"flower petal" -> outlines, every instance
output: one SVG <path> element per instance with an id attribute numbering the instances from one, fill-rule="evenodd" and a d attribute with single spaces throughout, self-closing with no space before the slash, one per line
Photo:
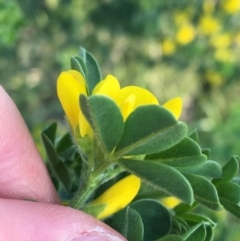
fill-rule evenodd
<path id="1" fill-rule="evenodd" d="M 78 74 L 81 75 L 77 77 L 77 79 L 72 75 L 73 71 L 68 71 L 70 72 L 62 72 L 58 78 L 57 83 L 57 94 L 69 122 L 74 132 L 78 124 L 79 114 L 80 110 L 79 103 L 79 95 L 82 94 L 86 94 L 86 89 L 84 80 L 80 73 Z"/>
<path id="2" fill-rule="evenodd" d="M 141 182 L 141 179 L 137 177 L 134 175 L 129 175 L 116 183 L 112 186 L 99 197 L 92 202 L 91 204 L 107 204 L 107 207 L 96 217 L 99 219 L 103 219 L 109 216 L 123 208 L 129 204 L 137 194 L 139 190 Z"/>
<path id="3" fill-rule="evenodd" d="M 134 104 L 133 104 L 131 112 L 128 113 L 128 115 L 138 107 L 138 106 L 150 104 L 158 104 L 158 101 L 154 95 L 150 92 L 142 88 L 135 86 L 127 86 L 129 87 L 122 88 L 119 93 L 115 98 L 116 103 L 118 104 L 120 108 L 126 108 L 124 106 L 124 104 L 128 98 L 134 94 L 135 98 L 134 99 Z M 122 112 L 125 120 L 127 117 L 127 115 L 126 117 L 123 109 L 122 110 Z"/>
<path id="4" fill-rule="evenodd" d="M 122 103 L 120 107 L 124 120 L 125 121 L 128 116 L 133 110 L 135 103 L 136 97 L 133 93 L 132 95 L 128 96 L 126 100 Z"/>
<path id="5" fill-rule="evenodd" d="M 163 105 L 161 106 L 167 109 L 173 114 L 176 119 L 178 119 L 180 116 L 182 109 L 182 101 L 180 97 L 175 97 L 177 98 L 174 98 L 168 101 Z"/>
<path id="6" fill-rule="evenodd" d="M 173 208 L 179 204 L 180 202 L 181 204 L 181 200 L 176 198 L 177 197 L 165 197 L 167 198 L 162 198 L 161 201 L 167 208 Z"/>
<path id="7" fill-rule="evenodd" d="M 81 110 L 80 109 L 79 116 L 79 127 L 80 135 L 83 137 L 87 134 L 92 137 L 93 137 L 93 131 L 90 125 L 83 114 Z"/>
<path id="8" fill-rule="evenodd" d="M 84 79 L 83 75 L 79 72 L 75 70 L 70 70 L 68 71 L 67 72 L 67 73 L 73 76 L 80 84 L 83 88 L 84 89 L 84 93 L 87 93 L 87 89 L 85 88 L 87 88 L 85 79 Z"/>
<path id="9" fill-rule="evenodd" d="M 99 94 L 107 95 L 108 96 L 114 99 L 115 97 L 118 93 L 120 89 L 120 85 L 118 81 L 114 76 L 110 75 L 109 74 L 106 78 L 98 83 L 93 90 L 92 95 Z"/>

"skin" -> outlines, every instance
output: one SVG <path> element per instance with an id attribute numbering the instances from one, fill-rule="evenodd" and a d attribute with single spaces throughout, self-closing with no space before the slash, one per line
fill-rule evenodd
<path id="1" fill-rule="evenodd" d="M 94 240 L 103 241 L 121 241 L 127 240 L 103 223 L 80 211 L 60 205 L 60 200 L 51 181 L 45 166 L 38 152 L 26 126 L 18 110 L 13 102 L 2 87 L 0 85 L 0 240 L 23 241 L 82 241 Z M 35 202 L 28 200 L 35 200 Z"/>

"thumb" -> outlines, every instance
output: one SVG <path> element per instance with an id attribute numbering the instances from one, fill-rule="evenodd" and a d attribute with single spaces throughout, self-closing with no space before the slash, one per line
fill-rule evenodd
<path id="1" fill-rule="evenodd" d="M 28 201 L 8 199 L 0 199 L 0 240 L 23 241 L 68 241 L 127 241 L 121 235 L 103 223 L 80 211 L 68 207 L 52 204 L 34 202 Z"/>

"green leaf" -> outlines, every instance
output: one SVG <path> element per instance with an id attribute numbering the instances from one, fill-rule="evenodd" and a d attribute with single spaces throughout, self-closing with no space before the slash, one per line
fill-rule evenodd
<path id="1" fill-rule="evenodd" d="M 142 219 L 143 224 L 144 228 L 144 239 L 142 240 L 155 240 L 164 236 L 168 234 L 171 228 L 171 217 L 169 211 L 159 202 L 155 200 L 149 199 L 144 199 L 133 202 L 129 205 L 130 207 L 139 213 Z"/>
<path id="2" fill-rule="evenodd" d="M 189 183 L 183 175 L 173 168 L 169 166 L 157 162 L 149 161 L 142 161 L 130 159 L 122 159 L 117 162 L 129 172 L 134 174 L 140 177 L 144 181 L 151 185 L 168 194 L 176 197 L 189 204 L 193 203 L 193 194 L 192 189 Z"/>
<path id="3" fill-rule="evenodd" d="M 62 183 L 64 187 L 68 192 L 71 190 L 72 184 L 71 177 L 68 169 L 64 163 L 59 160 L 58 155 L 53 144 L 46 134 L 44 133 L 41 134 L 42 138 L 46 151 L 47 155 L 49 159 L 49 165 L 57 179 Z"/>
<path id="4" fill-rule="evenodd" d="M 173 209 L 175 213 L 179 214 L 187 212 L 192 210 L 198 206 L 198 204 L 199 203 L 195 202 L 191 205 L 189 205 L 185 203 L 181 203 L 179 204 Z"/>
<path id="5" fill-rule="evenodd" d="M 196 142 L 198 142 L 198 133 L 196 129 L 194 130 L 188 135 L 189 137 L 190 138 Z"/>
<path id="6" fill-rule="evenodd" d="M 87 71 L 85 63 L 81 57 L 79 56 L 73 56 L 75 57 L 71 57 L 71 69 L 74 70 L 78 71 L 79 72 L 83 75 L 84 79 L 87 80 L 88 74 L 87 76 Z"/>
<path id="7" fill-rule="evenodd" d="M 232 202 L 227 199 L 220 197 L 220 201 L 221 203 L 224 207 L 224 208 L 235 216 L 240 219 L 240 206 L 237 204 Z"/>
<path id="8" fill-rule="evenodd" d="M 180 229 L 181 234 L 182 232 L 186 232 L 189 228 L 189 226 L 187 222 L 183 219 L 176 216 L 175 215 L 174 219 L 177 223 L 178 222 Z"/>
<path id="9" fill-rule="evenodd" d="M 187 174 L 196 174 L 196 175 L 208 177 L 213 178 L 219 178 L 222 176 L 222 172 L 221 168 L 217 162 L 208 160 L 208 161 L 205 162 L 201 164 L 196 166 L 182 167 L 176 167 L 176 169 L 182 173 Z"/>
<path id="10" fill-rule="evenodd" d="M 234 203 L 238 204 L 240 201 L 240 188 L 238 184 L 231 182 L 225 182 L 217 185 L 216 186 L 218 193 L 219 197 L 226 199 Z"/>
<path id="11" fill-rule="evenodd" d="M 164 237 L 159 239 L 158 241 L 184 241 L 184 239 L 180 236 L 172 234 L 171 234 L 164 236 Z"/>
<path id="12" fill-rule="evenodd" d="M 205 240 L 203 241 L 213 241 L 214 235 L 214 231 L 212 226 L 208 225 L 205 224 L 206 234 Z"/>
<path id="13" fill-rule="evenodd" d="M 58 154 L 57 153 L 53 144 L 53 143 L 49 137 L 43 132 L 44 133 L 41 133 L 42 140 L 48 157 L 51 164 L 52 165 L 58 164 L 59 162 Z"/>
<path id="14" fill-rule="evenodd" d="M 233 156 L 222 168 L 222 178 L 226 181 L 228 181 L 235 177 L 236 173 L 237 174 L 239 167 L 238 160 L 236 156 Z"/>
<path id="15" fill-rule="evenodd" d="M 63 152 L 67 150 L 73 146 L 73 142 L 71 138 L 71 134 L 69 132 L 65 134 L 57 143 L 56 149 L 58 153 L 59 153 Z"/>
<path id="16" fill-rule="evenodd" d="M 203 177 L 189 174 L 184 174 L 184 175 L 190 183 L 192 187 L 194 194 L 194 198 L 200 203 L 211 209 L 216 210 L 220 210 L 221 208 L 221 206 L 219 202 L 217 191 L 215 187 L 210 181 Z"/>
<path id="17" fill-rule="evenodd" d="M 240 185 L 240 177 L 234 177 L 231 181 L 239 185 Z"/>
<path id="18" fill-rule="evenodd" d="M 100 95 L 95 95 L 87 98 L 85 95 L 80 95 L 80 104 L 84 115 L 107 151 L 107 152 L 111 152 L 116 145 L 120 139 L 123 132 L 124 126 L 123 118 L 119 108 L 114 101 L 110 98 L 106 96 Z"/>
<path id="19" fill-rule="evenodd" d="M 153 186 L 145 182 L 142 182 L 141 185 L 140 189 L 136 197 L 134 198 L 137 199 L 141 199 L 145 198 L 158 199 L 170 196 L 168 195 L 164 192 Z"/>
<path id="20" fill-rule="evenodd" d="M 145 105 L 137 108 L 130 114 L 125 123 L 123 135 L 119 143 L 116 148 L 115 153 L 118 157 L 125 155 L 133 155 L 150 154 L 166 150 L 179 142 L 183 139 L 186 134 L 187 130 L 187 126 L 183 123 L 177 122 L 171 113 L 167 110 L 157 105 Z"/>
<path id="21" fill-rule="evenodd" d="M 83 48 L 81 46 L 79 53 L 80 56 L 83 60 L 86 65 L 87 71 L 87 84 L 89 92 L 89 94 L 91 94 L 93 89 L 100 80 L 102 80 L 102 78 L 100 70 L 97 62 L 93 56 L 87 51 Z"/>
<path id="22" fill-rule="evenodd" d="M 171 232 L 176 233 L 182 233 L 182 226 L 174 217 L 172 220 L 172 227 Z"/>
<path id="23" fill-rule="evenodd" d="M 207 223 L 212 227 L 214 228 L 216 225 L 217 224 L 210 219 L 210 218 L 200 214 L 194 213 L 181 213 L 176 216 L 182 218 L 188 222 L 195 223 L 203 223 L 201 222 Z"/>
<path id="24" fill-rule="evenodd" d="M 53 144 L 55 143 L 55 139 L 57 128 L 57 123 L 53 123 L 47 127 L 46 128 L 42 133 L 44 133 L 52 143 Z"/>
<path id="25" fill-rule="evenodd" d="M 71 177 L 69 171 L 69 170 L 66 165 L 62 162 L 60 160 L 60 162 L 54 165 L 52 165 L 52 168 L 54 173 L 57 178 L 62 184 L 67 192 L 70 192 L 72 188 L 72 182 Z"/>
<path id="26" fill-rule="evenodd" d="M 200 223 L 200 225 L 195 225 L 197 226 L 192 227 L 192 229 L 187 232 L 187 236 L 186 234 L 183 235 L 185 238 L 186 236 L 185 241 L 204 241 L 206 236 L 206 231 L 205 227 L 203 223 Z"/>
<path id="27" fill-rule="evenodd" d="M 188 137 L 185 137 L 182 141 L 170 148 L 162 152 L 150 155 L 147 155 L 145 159 L 149 159 L 160 162 L 175 167 L 185 167 L 196 166 L 206 161 L 206 156 L 201 154 L 201 150 L 199 146 L 195 141 Z"/>
<path id="28" fill-rule="evenodd" d="M 129 207 L 126 207 L 126 208 L 120 211 L 108 219 L 107 218 L 106 223 L 124 236 L 127 240 L 132 241 L 142 241 L 143 237 L 144 229 L 141 217 L 139 213 L 133 209 Z"/>

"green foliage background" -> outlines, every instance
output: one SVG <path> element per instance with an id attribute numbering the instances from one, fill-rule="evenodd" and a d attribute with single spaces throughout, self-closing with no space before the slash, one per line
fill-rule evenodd
<path id="1" fill-rule="evenodd" d="M 57 99 L 56 92 L 56 79 L 61 71 L 70 69 L 69 57 L 77 54 L 80 45 L 94 54 L 101 66 L 104 78 L 109 72 L 118 78 L 122 86 L 129 85 L 137 85 L 147 88 L 153 92 L 162 103 L 178 95 L 183 99 L 184 109 L 181 119 L 200 131 L 200 138 L 201 146 L 212 148 L 211 157 L 215 160 L 224 162 L 233 154 L 239 155 L 239 146 L 238 142 L 240 135 L 239 93 L 240 29 L 240 4 L 238 0 L 198 0 L 193 1 L 179 0 L 168 1 L 160 0 L 147 1 L 143 0 L 125 0 L 121 1 L 107 0 L 92 1 L 72 0 L 19 1 L 15 0 L 7 1 L 0 0 L 0 83 L 10 94 L 19 108 L 41 151 L 40 132 L 47 124 L 55 120 L 63 123 L 63 112 Z M 216 240 L 236 240 L 237 230 L 237 223 L 232 216 L 227 217 L 224 213 L 217 213 L 215 218 L 221 220 L 216 235 Z"/>

